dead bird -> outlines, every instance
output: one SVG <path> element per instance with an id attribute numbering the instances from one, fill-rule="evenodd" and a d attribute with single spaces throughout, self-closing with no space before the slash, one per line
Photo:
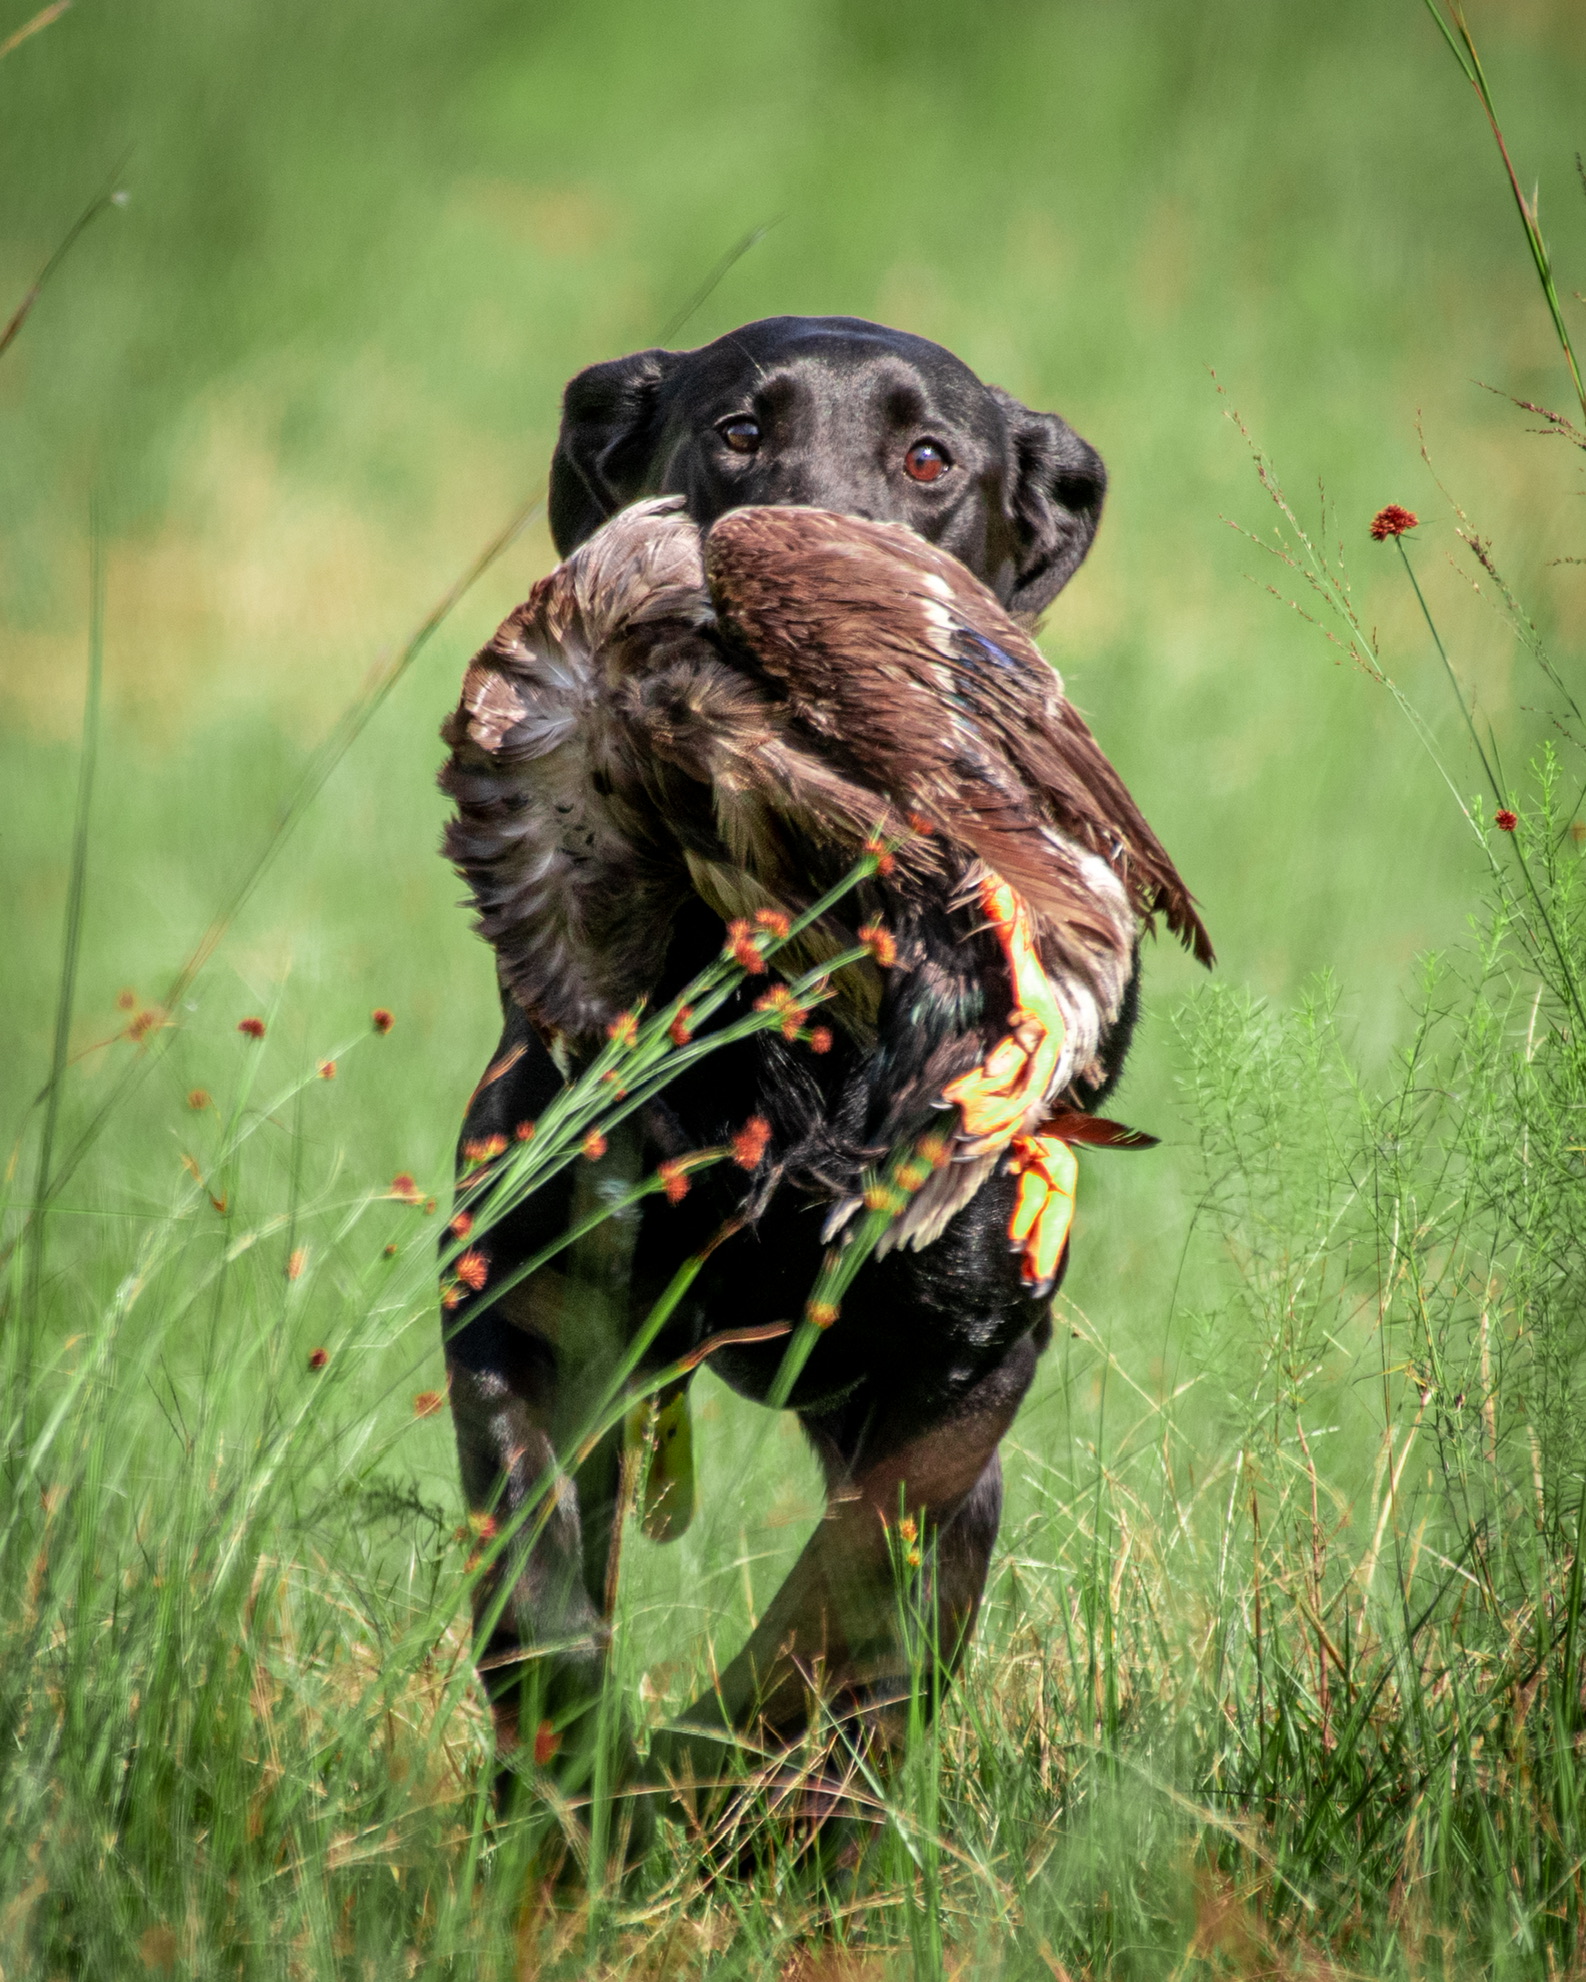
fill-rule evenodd
<path id="1" fill-rule="evenodd" d="M 540 583 L 472 664 L 445 736 L 454 753 L 441 782 L 459 806 L 445 848 L 466 879 L 509 992 L 549 1041 L 585 1052 L 657 991 L 679 911 L 694 899 L 731 927 L 804 909 L 872 848 L 885 870 L 808 932 L 796 954 L 802 964 L 857 947 L 862 929 L 884 931 L 873 962 L 840 970 L 833 1014 L 859 1052 L 847 1092 L 831 1110 L 801 1091 L 772 1106 L 775 1181 L 833 1195 L 827 1236 L 852 1213 L 859 1168 L 953 1109 L 951 1160 L 912 1201 L 889 1243 L 927 1247 L 1003 1161 L 1024 1181 L 1012 1224 L 1028 1289 L 1048 1293 L 1063 1259 L 1073 1202 L 1073 1141 L 1137 1141 L 1090 1114 L 1109 1077 L 1102 1045 L 1120 1016 L 1141 932 L 1159 916 L 1205 964 L 1212 947 L 1185 885 L 1038 649 L 970 572 L 905 527 L 799 507 L 731 511 L 703 534 L 673 497 L 628 508 Z"/>

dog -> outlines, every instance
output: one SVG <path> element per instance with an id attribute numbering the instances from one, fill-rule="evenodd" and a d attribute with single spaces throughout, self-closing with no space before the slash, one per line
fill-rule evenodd
<path id="1" fill-rule="evenodd" d="M 822 1339 L 791 1402 L 825 1472 L 828 1508 L 787 1580 L 718 1682 L 651 1751 L 656 1776 L 708 1778 L 736 1739 L 788 1750 L 808 1732 L 816 1698 L 856 1739 L 895 1748 L 911 1659 L 898 1619 L 893 1558 L 900 1515 L 920 1539 L 935 1607 L 923 1681 L 928 1708 L 961 1658 L 981 1601 L 1003 1502 L 998 1452 L 1050 1335 L 1049 1300 L 1023 1284 L 1005 1241 L 1014 1182 L 994 1176 L 925 1253 L 896 1250 L 864 1267 L 848 1304 L 855 1319 Z M 1019 621 L 1031 624 L 1071 578 L 1094 540 L 1107 485 L 1101 457 L 1056 414 L 1030 410 L 932 341 L 858 319 L 779 317 L 749 324 L 695 351 L 649 350 L 588 368 L 568 383 L 551 474 L 548 519 L 562 557 L 641 497 L 677 496 L 699 526 L 748 505 L 812 507 L 909 528 L 961 561 Z M 445 1317 L 445 1348 L 463 1484 L 471 1509 L 501 1522 L 552 1476 L 637 1325 L 686 1259 L 706 1261 L 650 1358 L 657 1368 L 727 1328 L 800 1311 L 822 1258 L 821 1218 L 792 1190 L 761 1192 L 746 1213 L 742 1185 L 723 1170 L 700 1178 L 681 1205 L 650 1197 L 502 1295 L 468 1296 Z M 621 1436 L 614 1432 L 557 1489 L 549 1513 L 478 1582 L 476 1654 L 509 1780 L 530 1754 L 574 1785 L 587 1770 L 603 1673 L 621 1506 Z M 599 1202 L 602 1171 L 631 1176 L 682 1146 L 704 1147 L 774 1107 L 778 1063 L 758 1041 L 742 1041 L 686 1073 L 598 1164 L 573 1166 L 491 1230 L 491 1280 L 505 1279 Z M 469 1106 L 459 1142 L 460 1176 L 547 1107 L 568 1072 L 505 991 L 503 1037 Z M 722 949 L 722 921 L 697 902 L 676 919 L 655 1004 L 674 994 Z M 779 1343 L 728 1346 L 711 1364 L 741 1394 L 764 1401 L 782 1358 Z M 1121 1066 L 1136 1012 L 1137 969 L 1100 1054 L 1109 1088 Z"/>

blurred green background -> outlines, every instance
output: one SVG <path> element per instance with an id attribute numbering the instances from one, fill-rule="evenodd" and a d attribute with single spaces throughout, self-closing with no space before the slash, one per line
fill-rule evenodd
<path id="1" fill-rule="evenodd" d="M 8 314 L 81 207 L 113 177 L 130 195 L 85 234 L 0 366 L 0 826 L 4 1121 L 20 1136 L 48 1062 L 85 667 L 88 503 L 96 492 L 108 533 L 106 705 L 74 1049 L 114 1035 L 121 987 L 157 1001 L 342 708 L 543 477 L 568 374 L 649 342 L 746 230 L 774 222 L 679 334 L 691 344 L 768 313 L 854 313 L 930 335 L 1033 405 L 1059 409 L 1106 457 L 1113 489 L 1095 553 L 1049 617 L 1045 645 L 1203 902 L 1226 979 L 1281 998 L 1328 970 L 1369 1062 L 1399 1037 L 1418 952 L 1460 939 L 1480 861 L 1433 766 L 1389 701 L 1286 605 L 1288 575 L 1227 525 L 1270 533 L 1271 512 L 1224 406 L 1237 406 L 1310 522 L 1323 481 L 1366 620 L 1471 791 L 1477 772 L 1395 556 L 1365 538 L 1371 513 L 1396 500 L 1427 517 L 1415 555 L 1464 677 L 1516 763 L 1542 727 L 1516 645 L 1442 555 L 1456 540 L 1417 436 L 1547 633 L 1565 647 L 1582 632 L 1580 483 L 1569 450 L 1525 438 L 1528 417 L 1481 385 L 1560 404 L 1566 386 L 1489 135 L 1420 0 L 1203 0 L 749 0 L 749 4 L 226 0 L 80 1 L 0 64 L 0 315 Z M 438 857 L 437 731 L 466 658 L 551 558 L 537 527 L 472 591 L 335 773 L 192 994 L 177 1037 L 71 1185 L 57 1270 L 99 1279 L 120 1269 L 118 1220 L 165 1202 L 185 1148 L 187 1089 L 234 1079 L 239 1015 L 280 1006 L 267 1050 L 283 1073 L 388 1004 L 399 1027 L 302 1110 L 315 1160 L 370 1182 L 403 1167 L 442 1189 L 456 1119 L 497 1033 L 491 970 Z M 1194 1190 L 1169 1020 L 1198 974 L 1166 948 L 1149 965 L 1146 1025 L 1119 1111 L 1169 1139 L 1150 1161 L 1090 1164 L 1070 1293 L 1148 1387 L 1160 1381 Z M 1507 0 L 1472 10 L 1523 175 L 1539 178 L 1556 259 L 1573 289 L 1586 271 L 1586 214 L 1572 154 L 1586 137 L 1586 14 L 1574 0 Z M 85 1053 L 66 1101 L 67 1129 L 87 1119 L 134 1047 Z M 1057 1360 L 1017 1436 L 1035 1453 L 1056 1433 Z M 447 1432 L 439 1420 L 415 1428 L 416 1465 L 447 1478 Z"/>

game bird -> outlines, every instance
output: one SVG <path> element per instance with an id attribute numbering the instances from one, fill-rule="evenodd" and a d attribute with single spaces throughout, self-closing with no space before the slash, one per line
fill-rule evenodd
<path id="1" fill-rule="evenodd" d="M 1073 1213 L 1077 1145 L 1149 1142 L 1094 1113 L 1113 1070 L 1105 1044 L 1125 1013 L 1140 939 L 1159 917 L 1203 964 L 1213 948 L 1183 880 L 1032 639 L 962 564 L 906 527 L 813 508 L 761 506 L 730 511 L 703 530 L 668 496 L 625 508 L 539 583 L 473 662 L 444 737 L 453 751 L 441 783 L 457 804 L 445 848 L 467 882 L 506 989 L 569 1066 L 600 1046 L 615 1023 L 657 994 L 674 925 L 692 903 L 720 917 L 728 945 L 809 907 L 869 853 L 878 869 L 772 961 L 790 975 L 865 945 L 865 956 L 836 970 L 822 1018 L 846 1049 L 828 1057 L 814 1025 L 791 1027 L 769 1105 L 771 1148 L 744 1200 L 748 1218 L 775 1188 L 800 1191 L 824 1207 L 823 1241 L 841 1245 L 877 1162 L 934 1129 L 937 1163 L 881 1244 L 926 1251 L 999 1167 L 1018 1178 L 1007 1235 L 1027 1292 L 1044 1296 L 1061 1276 Z"/>

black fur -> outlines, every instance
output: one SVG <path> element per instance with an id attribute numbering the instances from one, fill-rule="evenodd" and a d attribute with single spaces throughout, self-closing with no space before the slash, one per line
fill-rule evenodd
<path id="1" fill-rule="evenodd" d="M 624 505 L 647 494 L 681 493 L 702 525 L 743 504 L 813 505 L 910 525 L 954 554 L 1023 616 L 1038 614 L 1071 576 L 1095 535 L 1107 479 L 1098 455 L 1056 415 L 1029 411 L 934 343 L 854 319 L 780 318 L 752 324 L 695 352 L 650 351 L 589 368 L 568 385 L 549 492 L 552 535 L 564 556 Z M 1014 1184 L 997 1175 L 926 1252 L 897 1250 L 867 1266 L 804 1370 L 792 1401 L 826 1472 L 832 1506 L 750 1642 L 686 1720 L 793 1741 L 806 1723 L 810 1661 L 822 1659 L 825 1687 L 871 1729 L 887 1733 L 904 1675 L 886 1527 L 904 1497 L 933 1548 L 944 1667 L 955 1666 L 979 1605 L 1001 1506 L 998 1452 L 1049 1333 L 1048 1302 L 1030 1299 L 1005 1237 Z M 592 1267 L 580 1259 L 578 1297 L 555 1269 L 499 1299 L 462 1306 L 447 1324 L 451 1392 L 466 1491 L 476 1509 L 498 1512 L 531 1490 L 576 1414 L 587 1372 L 609 1359 L 682 1262 L 743 1212 L 744 1174 L 722 1167 L 699 1176 L 681 1205 L 652 1197 Z M 819 1138 L 846 1148 L 889 1135 L 883 1074 L 841 1037 L 821 1060 L 763 1036 L 714 1056 L 673 1085 L 605 1164 L 636 1166 L 720 1140 L 761 1112 L 776 1130 L 753 1199 L 758 1216 L 716 1249 L 652 1355 L 656 1367 L 721 1329 L 799 1316 L 822 1254 Z M 599 1677 L 616 1461 L 611 1441 L 591 1458 L 536 1546 L 503 1566 L 513 1593 L 480 1655 L 504 1744 L 548 1720 L 556 1726 L 564 1780 L 576 1789 L 581 1739 Z M 508 999 L 501 1047 L 466 1116 L 463 1145 L 507 1136 L 543 1109 L 561 1079 L 525 1015 Z M 563 1229 L 600 1166 L 581 1166 L 488 1235 L 493 1280 Z M 722 925 L 697 902 L 676 924 L 658 1002 L 720 950 Z M 711 1366 L 745 1396 L 765 1397 L 785 1346 L 777 1341 L 718 1352 Z M 934 484 L 909 479 L 902 458 L 922 438 L 945 450 L 953 466 Z M 654 1753 L 669 1768 L 710 1767 L 707 1738 L 664 1740 Z M 721 432 L 735 418 L 758 426 L 758 450 L 734 453 Z M 1114 1076 L 1134 1017 L 1133 989 L 1103 1061 Z M 946 981 L 964 973 L 963 949 L 923 960 Z M 569 1341 L 558 1317 L 574 1308 L 595 1316 Z"/>
<path id="2" fill-rule="evenodd" d="M 1099 455 L 1056 414 L 1032 412 L 999 388 L 986 386 L 954 354 L 926 340 L 857 319 L 784 317 L 750 324 L 694 352 L 653 350 L 590 367 L 569 382 L 551 476 L 549 521 L 558 551 L 564 556 L 626 504 L 647 495 L 683 494 L 694 520 L 706 525 L 729 509 L 750 504 L 792 504 L 905 523 L 941 545 L 989 584 L 1007 608 L 1029 619 L 1043 611 L 1075 571 L 1095 535 L 1107 485 Z M 925 437 L 944 446 L 954 465 L 934 484 L 912 482 L 901 466 L 910 444 Z M 733 453 L 720 429 L 739 415 L 754 419 L 764 436 L 757 453 Z"/>

